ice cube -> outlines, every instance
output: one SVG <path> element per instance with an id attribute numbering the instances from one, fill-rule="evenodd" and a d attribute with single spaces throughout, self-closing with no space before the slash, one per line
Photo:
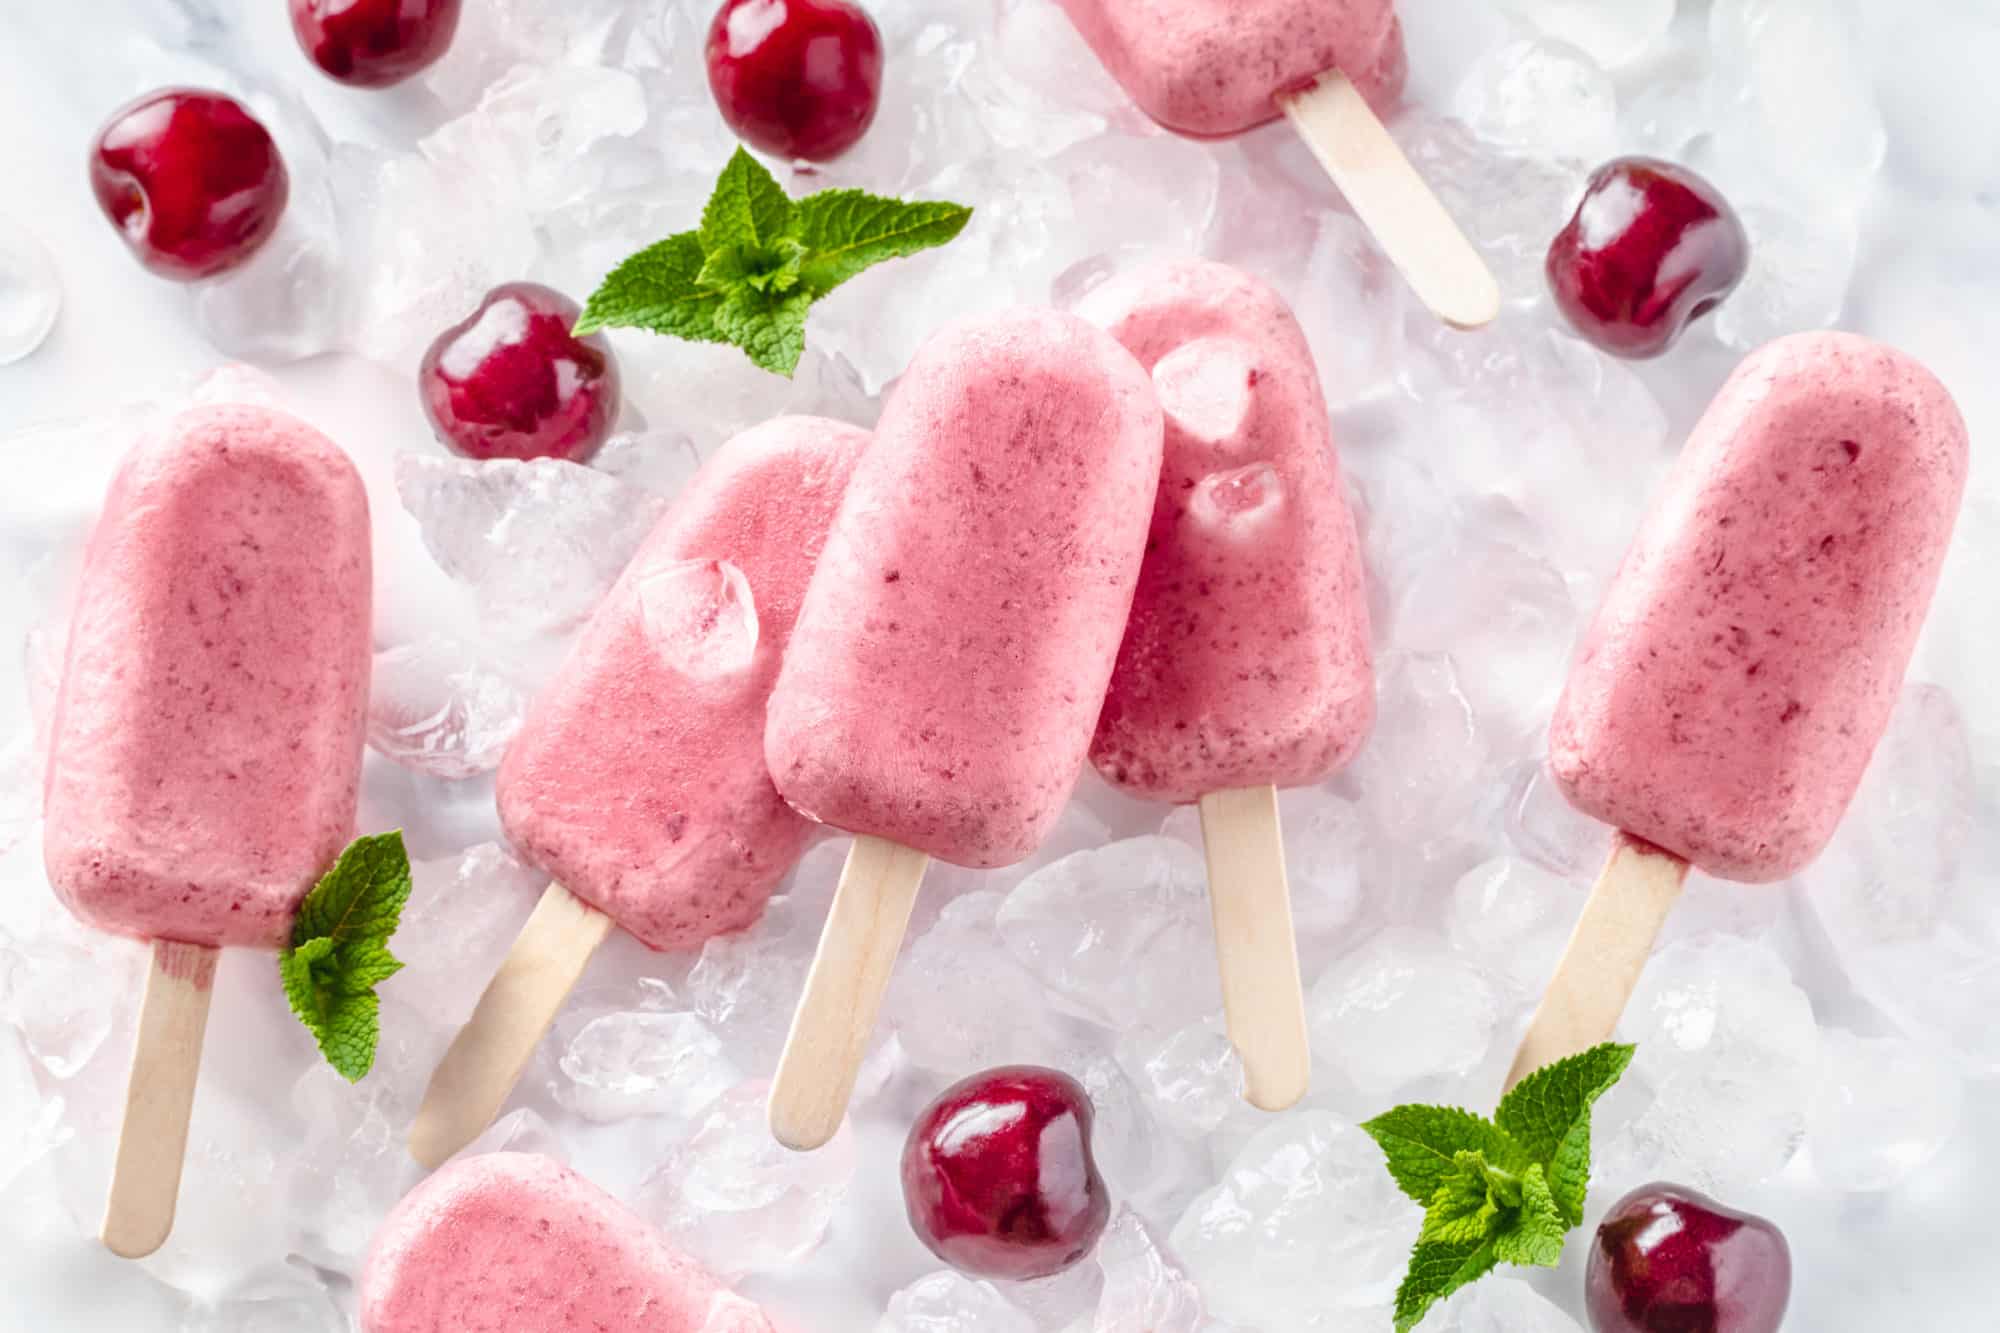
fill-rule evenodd
<path id="1" fill-rule="evenodd" d="M 1091 1333 L 1198 1333 L 1204 1309 L 1199 1290 L 1180 1267 L 1162 1251 L 1143 1221 L 1128 1209 L 1121 1209 L 1100 1240 L 1095 1258 L 1104 1275 L 1104 1286 L 1091 1327 Z"/>
<path id="2" fill-rule="evenodd" d="M 527 704 L 521 691 L 503 675 L 483 666 L 469 644 L 433 635 L 421 641 L 388 648 L 376 654 L 371 679 L 368 742 L 377 752 L 414 771 L 446 779 L 464 779 L 494 770 L 522 722 Z"/>
<path id="3" fill-rule="evenodd" d="M 1164 1035 L 1138 1034 L 1121 1044 L 1120 1060 L 1130 1069 L 1156 1115 L 1185 1133 L 1201 1135 L 1213 1132 L 1241 1103 L 1243 1078 L 1240 1058 L 1216 1015 Z"/>
<path id="4" fill-rule="evenodd" d="M 880 1322 L 876 1326 L 876 1333 L 1037 1333 L 1035 1323 L 1017 1307 L 1011 1304 L 994 1285 L 947 1270 L 928 1275 L 893 1295 Z"/>
<path id="5" fill-rule="evenodd" d="M 441 568 L 469 587 L 484 618 L 502 634 L 525 636 L 568 629 L 589 613 L 636 551 L 665 505 L 659 496 L 586 467 L 556 459 L 475 461 L 405 453 L 397 461 L 397 492 L 420 525 L 425 545 Z"/>
<path id="6" fill-rule="evenodd" d="M 1480 1064 L 1493 1046 L 1497 1022 L 1497 999 L 1486 977 L 1429 934 L 1401 927 L 1382 933 L 1334 965 L 1312 988 L 1308 1004 L 1314 1050 L 1323 1068 L 1333 1068 L 1362 1093 L 1383 1101 L 1420 1079 L 1463 1075 Z"/>
<path id="7" fill-rule="evenodd" d="M 1608 153 L 1616 133 L 1616 93 L 1610 78 L 1587 54 L 1560 41 L 1514 41 L 1488 52 L 1473 65 L 1455 97 L 1455 113 L 1476 135 L 1508 151 L 1536 157 L 1596 162 Z"/>
<path id="8" fill-rule="evenodd" d="M 1154 364 L 1152 378 L 1164 412 L 1170 421 L 1186 436 L 1210 445 L 1228 444 L 1240 431 L 1250 409 L 1252 387 L 1257 379 L 1258 361 L 1254 348 L 1238 338 L 1200 338 L 1180 346 Z"/>
<path id="9" fill-rule="evenodd" d="M 921 1067 L 951 1074 L 1008 1063 L 1045 1063 L 1066 1046 L 1066 1025 L 1050 1010 L 1045 986 L 1013 957 L 1001 939 L 995 920 L 1003 900 L 1001 894 L 978 890 L 953 900 L 930 929 L 905 951 L 891 982 L 884 1010 L 911 1061 Z"/>
<path id="10" fill-rule="evenodd" d="M 294 1262 L 219 1301 L 193 1303 L 178 1326 L 178 1333 L 347 1333 L 350 1325 L 325 1283 L 314 1271 Z"/>
<path id="11" fill-rule="evenodd" d="M 1612 4 L 1598 0 L 1505 0 L 1506 7 L 1530 22 L 1547 36 L 1580 48 L 1602 66 L 1615 67 L 1631 63 L 1643 55 L 1665 36 L 1674 21 L 1677 0 L 1615 0 Z"/>
<path id="12" fill-rule="evenodd" d="M 1183 841 L 1145 836 L 1070 855 L 1030 875 L 1006 898 L 995 919 L 1001 937 L 1023 966 L 1094 1019 L 1116 1029 L 1175 1027 L 1221 1009 L 1203 858 Z"/>
<path id="13" fill-rule="evenodd" d="M 42 344 L 53 327 L 62 306 L 63 293 L 61 281 L 52 256 L 37 237 L 13 221 L 0 216 L 0 367 L 29 357 Z"/>
<path id="14" fill-rule="evenodd" d="M 0 1015 L 21 1034 L 33 1059 L 54 1079 L 69 1079 L 96 1057 L 113 1029 L 136 1012 L 135 999 L 144 965 L 144 949 L 131 941 L 117 940 L 52 921 L 51 928 L 29 938 L 15 939 L 0 931 Z"/>
<path id="15" fill-rule="evenodd" d="M 61 1124 L 66 1102 L 58 1093 L 43 1093 L 33 1066 L 16 1034 L 0 1026 L 0 1190 L 6 1189 L 20 1174 L 42 1158 L 64 1135 Z"/>
<path id="16" fill-rule="evenodd" d="M 1584 903 L 1584 895 L 1577 885 L 1525 861 L 1499 856 L 1463 874 L 1452 891 L 1447 928 L 1453 948 L 1507 984 L 1517 1000 L 1535 998 L 1550 979 Z"/>
<path id="17" fill-rule="evenodd" d="M 1197 484 L 1187 504 L 1188 521 L 1208 534 L 1227 542 L 1248 545 L 1262 540 L 1282 511 L 1286 500 L 1283 478 L 1270 463 L 1256 463 L 1207 474 Z"/>
<path id="18" fill-rule="evenodd" d="M 1427 1313 L 1422 1323 L 1436 1333 L 1583 1333 L 1582 1325 L 1526 1282 L 1501 1277 L 1483 1279 L 1466 1286 Z"/>
<path id="19" fill-rule="evenodd" d="M 286 363 L 316 356 L 339 348 L 347 339 L 347 297 L 355 285 L 327 171 L 322 167 L 302 177 L 295 167 L 291 195 L 277 230 L 243 266 L 200 285 L 194 292 L 195 322 L 212 345 L 228 355 L 265 363 Z"/>
<path id="20" fill-rule="evenodd" d="M 722 1042 L 700 1018 L 690 1013 L 619 1011 L 593 1018 L 568 1043 L 558 1062 L 567 1082 L 557 1088 L 562 1104 L 593 1121 L 612 1121 L 638 1115 L 663 1115 L 683 1120 L 692 1119 L 743 1079 L 725 1053 Z"/>
<path id="21" fill-rule="evenodd" d="M 611 437 L 592 460 L 594 469 L 666 497 L 672 497 L 687 485 L 701 465 L 702 457 L 689 436 L 674 429 L 642 432 L 624 432 Z"/>
<path id="22" fill-rule="evenodd" d="M 1217 1185 L 1194 1201 L 1173 1229 L 1171 1242 L 1215 1317 L 1268 1333 L 1319 1333 L 1324 1330 L 1383 1326 L 1418 1226 L 1419 1208 L 1401 1195 L 1382 1166 L 1380 1150 L 1359 1128 L 1329 1111 L 1303 1109 L 1275 1118 L 1242 1149 Z"/>
<path id="23" fill-rule="evenodd" d="M 810 968 L 849 843 L 843 840 L 821 842 L 808 849 L 784 892 L 772 898 L 759 921 L 743 931 L 708 939 L 686 981 L 689 1004 L 723 1039 L 731 1056 L 748 1069 L 767 1069 L 775 1066 Z"/>
<path id="24" fill-rule="evenodd" d="M 443 1029 L 462 1025 L 532 911 L 549 880 L 545 874 L 518 859 L 503 845 L 485 842 L 454 856 L 412 864 L 413 890 L 391 945 L 406 967 L 382 986 L 385 1004 L 392 996 Z"/>
<path id="25" fill-rule="evenodd" d="M 1506 813 L 1506 829 L 1511 847 L 1524 859 L 1553 874 L 1570 879 L 1584 879 L 1596 873 L 1606 857 L 1609 838 L 1607 827 L 1572 807 L 1539 759 L 1519 767 Z"/>
<path id="26" fill-rule="evenodd" d="M 755 660 L 759 636 L 758 614 L 750 582 L 741 569 L 729 561 L 711 559 L 670 562 L 640 570 L 636 585 L 643 621 L 652 648 L 673 671 L 693 681 L 716 681 L 748 671 Z"/>
<path id="27" fill-rule="evenodd" d="M 827 1145 L 811 1153 L 795 1153 L 779 1145 L 770 1133 L 766 1111 L 768 1083 L 757 1081 L 739 1085 L 713 1103 L 695 1134 L 640 1186 L 640 1209 L 680 1245 L 727 1280 L 753 1273 L 783 1271 L 805 1259 L 820 1243 L 854 1176 L 857 1154 L 852 1130 L 846 1123 Z"/>
<path id="28" fill-rule="evenodd" d="M 1960 1127 L 1964 1090 L 1959 1076 L 1937 1052 L 1898 1038 L 1868 1038 L 1834 1028 L 1824 1034 L 1822 1069 L 1807 1112 L 1806 1145 L 1815 1176 L 1836 1189 L 1853 1192 L 1891 1190 L 1935 1158 Z"/>
<path id="29" fill-rule="evenodd" d="M 1379 662 L 1377 726 L 1348 772 L 1361 791 L 1364 811 L 1391 837 L 1406 838 L 1420 830 L 1449 827 L 1479 796 L 1467 779 L 1486 764 L 1487 754 L 1453 660 L 1445 655 L 1392 655 Z"/>
<path id="30" fill-rule="evenodd" d="M 1731 347 L 1747 351 L 1781 335 L 1833 326 L 1841 314 L 1858 253 L 1858 226 L 1855 217 L 1835 210 L 1805 209 L 1752 203 L 1738 210 L 1750 237 L 1749 266 L 1743 283 L 1719 306 L 1715 318 L 1716 334 Z"/>
<path id="31" fill-rule="evenodd" d="M 514 192 L 531 215 L 547 214 L 612 185 L 629 187 L 646 185 L 662 169 L 658 156 L 623 143 L 646 128 L 648 110 L 642 84 L 632 72 L 599 66 L 523 65 L 512 68 L 486 90 L 475 110 L 440 127 L 418 145 L 424 156 L 455 176 L 497 183 Z"/>

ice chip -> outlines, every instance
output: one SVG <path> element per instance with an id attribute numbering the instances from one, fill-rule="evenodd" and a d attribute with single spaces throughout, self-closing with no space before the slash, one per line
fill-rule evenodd
<path id="1" fill-rule="evenodd" d="M 893 1295 L 874 1333 L 1037 1333 L 1035 1322 L 1006 1299 L 993 1284 L 943 1270 L 929 1275 Z"/>
<path id="2" fill-rule="evenodd" d="M 1428 1312 L 1422 1324 L 1433 1333 L 1584 1333 L 1580 1323 L 1524 1281 L 1494 1276 L 1467 1285 Z"/>
<path id="3" fill-rule="evenodd" d="M 325 1282 L 307 1267 L 293 1263 L 255 1281 L 245 1289 L 213 1302 L 194 1302 L 178 1325 L 178 1333 L 346 1333 L 351 1325 L 334 1300 Z"/>
<path id="4" fill-rule="evenodd" d="M 1258 373 L 1255 349 L 1238 339 L 1212 336 L 1184 343 L 1159 360 L 1153 368 L 1153 381 L 1167 418 L 1189 438 L 1220 445 L 1239 435 L 1249 413 Z"/>
<path id="5" fill-rule="evenodd" d="M 1089 1333 L 1198 1333 L 1203 1311 L 1200 1293 L 1191 1279 L 1162 1250 L 1142 1220 L 1128 1209 L 1121 1209 L 1099 1242 L 1095 1258 L 1104 1275 L 1104 1285 Z"/>
<path id="6" fill-rule="evenodd" d="M 594 1017 L 569 1041 L 558 1062 L 568 1082 L 558 1087 L 558 1097 L 566 1106 L 593 1121 L 613 1121 L 636 1115 L 663 1115 L 691 1121 L 743 1078 L 727 1057 L 722 1043 L 700 1018 L 692 1014 L 619 1011 Z"/>
<path id="7" fill-rule="evenodd" d="M 296 181 L 277 231 L 244 265 L 195 288 L 195 321 L 212 345 L 228 355 L 268 364 L 298 361 L 340 348 L 348 335 L 346 298 L 355 285 L 328 181 L 323 173 L 311 180 Z"/>
<path id="8" fill-rule="evenodd" d="M 1858 254 L 1859 234 L 1856 217 L 1839 211 L 1750 203 L 1739 210 L 1750 239 L 1749 266 L 1743 282 L 1716 311 L 1715 333 L 1730 347 L 1746 351 L 1785 334 L 1833 326 L 1841 315 Z"/>
<path id="9" fill-rule="evenodd" d="M 716 680 L 748 671 L 755 658 L 759 634 L 759 622 L 752 589 L 742 570 L 727 560 L 676 561 L 643 572 L 636 585 L 644 624 L 653 649 L 678 673 L 693 680 Z"/>
<path id="10" fill-rule="evenodd" d="M 1664 37 L 1673 23 L 1677 0 L 1558 0 L 1505 0 L 1505 6 L 1533 24 L 1545 35 L 1581 49 L 1602 66 L 1615 67 L 1633 62 Z"/>
<path id="11" fill-rule="evenodd" d="M 1610 78 L 1584 53 L 1559 41 L 1515 41 L 1491 50 L 1476 62 L 1460 86 L 1455 101 L 1458 117 L 1478 135 L 1506 150 L 1531 156 L 1596 162 L 1607 153 L 1616 135 L 1616 94 Z"/>
<path id="12" fill-rule="evenodd" d="M 0 367 L 29 357 L 44 342 L 60 311 L 64 294 L 53 258 L 37 237 L 12 221 L 0 216 Z"/>
<path id="13" fill-rule="evenodd" d="M 1275 521 L 1285 502 L 1284 482 L 1275 467 L 1267 463 L 1256 463 L 1208 474 L 1198 482 L 1187 504 L 1188 521 L 1228 542 L 1253 543 Z"/>
<path id="14" fill-rule="evenodd" d="M 1533 999 L 1551 978 L 1582 905 L 1582 889 L 1528 862 L 1500 856 L 1467 871 L 1453 887 L 1448 915 L 1448 931 L 1454 950 L 1502 979 L 1520 1000 Z"/>
<path id="15" fill-rule="evenodd" d="M 494 770 L 525 715 L 524 694 L 503 676 L 480 665 L 470 645 L 434 635 L 422 641 L 389 648 L 376 654 L 372 673 L 368 728 L 369 745 L 390 760 L 419 772 L 446 779 L 464 779 Z"/>
<path id="16" fill-rule="evenodd" d="M 1378 936 L 1335 964 L 1311 990 L 1308 1006 L 1314 1050 L 1323 1067 L 1335 1068 L 1362 1093 L 1386 1099 L 1420 1079 L 1465 1074 L 1483 1061 L 1492 1047 L 1497 1023 L 1497 999 L 1484 976 L 1429 935 L 1397 927 Z"/>
<path id="17" fill-rule="evenodd" d="M 1129 1040 L 1122 1049 L 1148 1101 L 1161 1119 L 1187 1133 L 1202 1135 L 1214 1131 L 1241 1104 L 1243 1079 L 1240 1057 L 1222 1027 L 1218 1016 L 1160 1036 L 1141 1035 Z"/>
<path id="18" fill-rule="evenodd" d="M 1003 944 L 995 922 L 1002 895 L 979 890 L 952 900 L 934 925 L 907 950 L 892 979 L 884 1008 L 910 1059 L 921 1067 L 947 1073 L 1011 1063 L 1046 1063 L 1064 1044 L 1064 1026 L 1050 1010 L 1045 985 L 1021 965 Z"/>

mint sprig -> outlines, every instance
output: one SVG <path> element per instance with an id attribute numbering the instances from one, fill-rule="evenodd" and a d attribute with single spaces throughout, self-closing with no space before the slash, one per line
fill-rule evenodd
<path id="1" fill-rule="evenodd" d="M 943 201 L 904 202 L 851 189 L 827 190 L 794 201 L 756 159 L 739 147 L 721 174 L 697 230 L 679 233 L 634 254 L 612 270 L 589 299 L 574 331 L 579 335 L 614 327 L 637 328 L 683 339 L 737 345 L 761 368 L 790 377 L 803 353 L 805 316 L 812 304 L 872 265 L 949 243 L 965 228 L 972 209 Z"/>
<path id="2" fill-rule="evenodd" d="M 1404 1192 L 1426 1208 L 1424 1223 L 1395 1303 L 1397 1333 L 1413 1330 L 1434 1304 L 1503 1264 L 1552 1267 L 1559 1263 L 1568 1231 L 1581 1224 L 1590 1171 L 1590 1116 L 1593 1105 L 1625 1073 L 1635 1049 L 1628 1045 L 1605 1044 L 1537 1071 L 1507 1093 L 1490 1119 L 1458 1108 L 1402 1105 L 1362 1125 L 1383 1150 L 1391 1176 Z"/>
<path id="3" fill-rule="evenodd" d="M 371 1070 L 379 1037 L 379 1001 L 374 988 L 403 968 L 387 947 L 412 888 L 410 864 L 400 831 L 357 838 L 303 901 L 293 927 L 292 946 L 279 954 L 280 977 L 291 1008 L 311 1033 L 330 1064 L 352 1083 L 358 1081 Z"/>

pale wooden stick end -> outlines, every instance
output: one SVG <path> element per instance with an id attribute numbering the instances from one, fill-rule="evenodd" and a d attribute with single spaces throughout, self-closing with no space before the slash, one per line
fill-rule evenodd
<path id="1" fill-rule="evenodd" d="M 1244 1099 L 1259 1109 L 1276 1112 L 1292 1107 L 1305 1096 L 1310 1086 L 1311 1052 L 1287 878 L 1276 790 L 1270 785 L 1209 793 L 1200 802 L 1219 969 L 1229 1033 L 1244 1066 Z"/>
<path id="2" fill-rule="evenodd" d="M 425 1168 L 433 1170 L 487 1129 L 513 1090 L 534 1051 L 613 923 L 608 917 L 578 900 L 559 884 L 551 883 L 432 1077 L 409 1135 L 409 1152 Z"/>
<path id="3" fill-rule="evenodd" d="M 148 1256 L 163 1246 L 173 1227 L 192 1108 L 219 949 L 159 939 L 154 942 L 151 965 L 143 999 L 124 1116 L 100 1239 L 112 1253 L 131 1260 Z"/>

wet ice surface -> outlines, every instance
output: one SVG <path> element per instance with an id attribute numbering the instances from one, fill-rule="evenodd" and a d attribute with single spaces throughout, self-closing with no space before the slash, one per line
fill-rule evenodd
<path id="1" fill-rule="evenodd" d="M 1981 441 L 2000 425 L 1986 346 L 2000 290 L 1992 214 L 2000 197 L 2000 35 L 1981 0 L 1880 7 L 1849 0 L 1405 1 L 1413 96 L 1392 127 L 1490 259 L 1509 300 L 1492 329 L 1450 334 L 1422 314 L 1302 148 L 1281 126 L 1217 145 L 1165 137 L 1137 116 L 1048 0 L 877 0 L 890 55 L 882 117 L 851 158 L 787 182 L 957 199 L 978 210 L 957 245 L 866 274 L 814 311 L 798 376 L 779 382 L 731 351 L 616 332 L 629 410 L 595 466 L 465 463 L 430 439 L 408 381 L 419 350 L 498 280 L 545 280 L 578 296 L 631 249 L 691 224 L 729 147 L 699 70 L 709 0 L 500 0 L 473 8 L 451 56 L 411 87 L 374 97 L 305 80 L 279 5 L 107 0 L 84 18 L 28 6 L 0 57 L 0 101 L 52 144 L 73 145 L 136 86 L 193 81 L 247 95 L 284 142 L 298 191 L 284 227 L 253 266 L 190 295 L 133 271 L 80 194 L 70 147 L 36 158 L 0 232 L 0 363 L 39 339 L 51 292 L 15 237 L 25 227 L 56 253 L 67 309 L 55 334 L 0 384 L 0 1187 L 8 1199 L 0 1275 L 34 1327 L 233 1332 L 342 1329 L 368 1236 L 417 1175 L 400 1142 L 430 1070 L 547 883 L 499 844 L 489 771 L 580 621 L 696 467 L 733 432 L 782 410 L 870 423 L 913 347 L 946 316 L 1080 293 L 1146 248 L 1192 248 L 1260 271 L 1295 305 L 1321 368 L 1369 565 L 1382 720 L 1348 773 L 1281 801 L 1319 1073 L 1308 1106 L 1276 1118 L 1247 1110 L 1219 1013 L 1195 814 L 1137 804 L 1088 779 L 1042 853 L 1009 871 L 932 870 L 843 1139 L 812 1160 L 772 1151 L 757 1114 L 846 846 L 816 844 L 757 927 L 680 958 L 607 943 L 483 1145 L 564 1155 L 801 1326 L 858 1333 L 1380 1333 L 1416 1220 L 1355 1124 L 1404 1096 L 1487 1103 L 1607 846 L 1540 772 L 1541 733 L 1572 645 L 1672 452 L 1742 349 L 1830 321 L 1904 344 L 1950 382 Z M 119 452 L 156 412 L 199 398 L 283 402 L 353 451 L 371 490 L 382 579 L 363 825 L 405 828 L 418 860 L 376 1072 L 355 1088 L 330 1073 L 283 1010 L 268 958 L 235 954 L 223 966 L 175 1242 L 141 1268 L 104 1259 L 93 1241 L 145 954 L 73 923 L 39 870 L 40 754 L 80 549 Z M 1746 890 L 1695 877 L 1624 1021 L 1641 1056 L 1600 1112 L 1591 1223 L 1631 1186 L 1667 1175 L 1778 1219 L 1798 1253 L 1800 1328 L 1984 1327 L 1990 1314 L 1960 1279 L 1984 1260 L 1982 1201 L 1999 1180 L 2000 698 L 1990 687 L 2000 488 L 1976 462 L 1965 520 L 1892 730 L 1827 856 L 1791 885 Z M 893 1167 L 904 1127 L 945 1083 L 1003 1059 L 1065 1067 L 1096 1100 L 1100 1165 L 1122 1209 L 1095 1260 L 1055 1283 L 986 1285 L 942 1273 L 905 1226 Z M 1745 286 L 1662 362 L 1618 364 L 1564 334 L 1542 292 L 1542 251 L 1596 157 L 1636 150 L 1680 157 L 1713 177 L 1743 213 L 1755 246 Z M 641 598 L 650 629 L 690 670 L 729 671 L 756 645 L 755 601 L 706 563 Z M 1568 1333 L 1579 1326 L 1581 1245 L 1558 1273 L 1485 1283 L 1429 1320 L 1457 1333 Z M 257 372 L 193 380 L 237 357 Z"/>

